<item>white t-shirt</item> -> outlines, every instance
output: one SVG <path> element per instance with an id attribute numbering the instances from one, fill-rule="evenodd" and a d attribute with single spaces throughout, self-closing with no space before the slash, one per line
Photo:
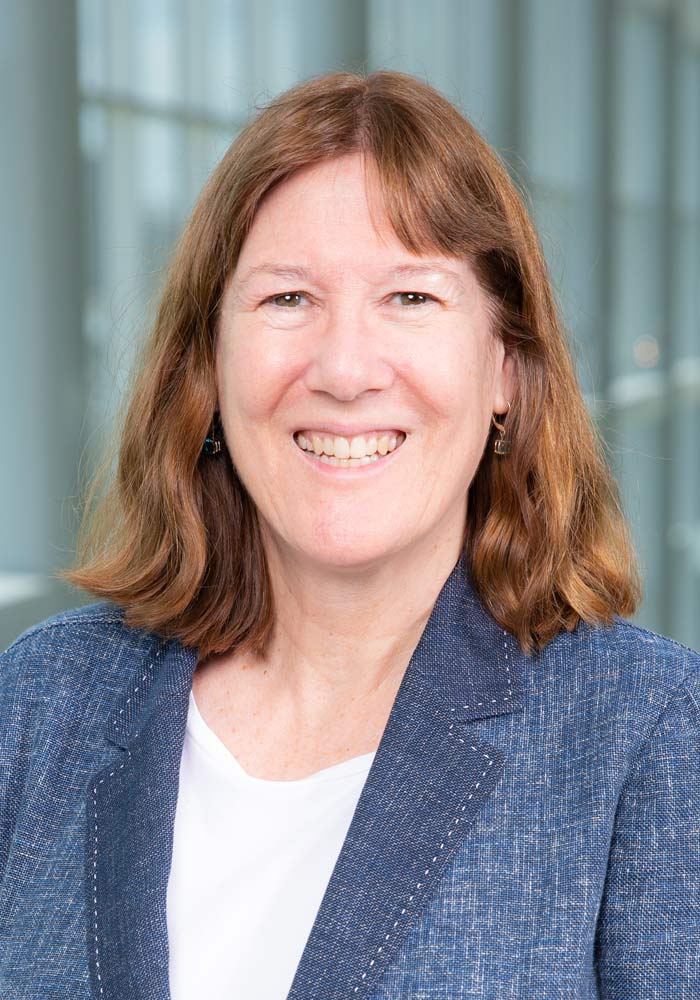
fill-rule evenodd
<path id="1" fill-rule="evenodd" d="M 172 861 L 167 892 L 170 988 L 172 1000 L 285 1000 L 374 757 L 373 752 L 331 766 L 299 780 L 271 781 L 249 776 L 200 715 L 191 691 L 180 772 Z"/>

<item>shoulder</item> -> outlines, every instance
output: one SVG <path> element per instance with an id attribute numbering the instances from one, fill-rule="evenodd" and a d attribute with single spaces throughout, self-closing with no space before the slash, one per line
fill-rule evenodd
<path id="1" fill-rule="evenodd" d="M 612 732 L 630 739 L 632 744 L 643 742 L 655 731 L 664 714 L 676 706 L 684 712 L 690 724 L 697 726 L 700 721 L 700 653 L 676 640 L 636 624 L 616 615 L 611 624 L 590 624 L 582 622 L 571 632 L 561 632 L 533 659 L 533 677 L 567 715 L 576 713 L 582 724 L 601 734 Z"/>
<path id="2" fill-rule="evenodd" d="M 47 645 L 64 643 L 72 635 L 95 634 L 106 629 L 123 626 L 124 620 L 123 610 L 107 601 L 102 601 L 65 610 L 31 626 L 18 636 L 4 652 L 18 654 L 42 644 Z"/>
<path id="3" fill-rule="evenodd" d="M 581 622 L 573 632 L 562 631 L 540 652 L 538 659 L 561 662 L 571 666 L 581 663 L 621 683 L 658 685 L 672 688 L 684 682 L 695 683 L 700 675 L 700 653 L 674 639 L 641 626 L 616 614 L 611 624 Z"/>
<path id="4" fill-rule="evenodd" d="M 148 642 L 158 638 L 154 633 L 130 627 L 126 622 L 124 610 L 108 601 L 102 601 L 65 610 L 35 624 L 19 635 L 5 651 L 3 655 L 22 656 L 38 649 L 59 651 L 77 646 L 87 650 L 93 645 L 99 648 L 103 642 L 125 641 L 131 644 Z"/>
<path id="5" fill-rule="evenodd" d="M 14 691 L 17 698 L 22 694 L 38 697 L 68 686 L 74 691 L 83 692 L 96 685 L 116 690 L 122 687 L 125 675 L 145 656 L 162 644 L 163 640 L 155 633 L 129 627 L 124 620 L 124 610 L 109 602 L 97 602 L 63 611 L 32 626 L 18 636 L 0 656 L 0 695 L 5 700 Z"/>

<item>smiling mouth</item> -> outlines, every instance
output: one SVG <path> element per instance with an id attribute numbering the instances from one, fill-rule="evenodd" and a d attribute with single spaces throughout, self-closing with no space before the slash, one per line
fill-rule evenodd
<path id="1" fill-rule="evenodd" d="M 340 467 L 350 468 L 375 463 L 399 448 L 406 438 L 405 432 L 363 436 L 350 439 L 313 432 L 298 432 L 294 434 L 294 439 L 298 447 L 322 463 Z"/>

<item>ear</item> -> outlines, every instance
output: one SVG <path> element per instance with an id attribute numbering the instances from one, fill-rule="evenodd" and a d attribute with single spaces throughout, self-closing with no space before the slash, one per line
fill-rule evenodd
<path id="1" fill-rule="evenodd" d="M 502 357 L 500 366 L 497 370 L 494 385 L 493 412 L 502 414 L 508 411 L 508 402 L 513 400 L 516 383 L 516 365 L 514 355 L 506 352 L 502 344 L 500 353 Z"/>

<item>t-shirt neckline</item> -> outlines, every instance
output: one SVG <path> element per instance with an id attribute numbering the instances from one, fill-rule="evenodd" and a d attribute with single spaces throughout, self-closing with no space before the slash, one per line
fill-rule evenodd
<path id="1" fill-rule="evenodd" d="M 345 760 L 317 771 L 300 779 L 282 780 L 274 780 L 255 777 L 247 773 L 233 754 L 204 720 L 196 703 L 192 690 L 190 690 L 187 726 L 189 734 L 201 748 L 206 751 L 237 777 L 239 781 L 261 788 L 280 789 L 307 789 L 313 785 L 341 779 L 362 772 L 367 773 L 376 754 L 374 751 Z"/>

